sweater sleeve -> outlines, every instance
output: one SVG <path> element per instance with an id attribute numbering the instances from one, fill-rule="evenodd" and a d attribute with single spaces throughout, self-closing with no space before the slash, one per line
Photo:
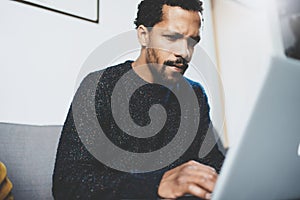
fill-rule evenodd
<path id="1" fill-rule="evenodd" d="M 99 88 L 98 82 L 101 72 L 94 72 L 85 77 L 75 95 L 63 127 L 57 151 L 55 166 L 53 176 L 53 182 L 52 189 L 53 197 L 58 200 L 63 199 L 65 200 L 70 199 L 117 199 L 116 189 L 125 173 L 121 172 L 108 167 L 96 159 L 88 150 L 81 140 L 78 131 L 81 126 L 85 126 L 85 132 L 92 136 L 94 135 L 88 131 L 89 125 L 87 119 L 92 118 L 91 114 L 94 114 L 88 109 L 93 108 L 94 104 L 93 100 L 96 89 Z M 90 138 L 92 142 L 94 138 Z"/>
<path id="2" fill-rule="evenodd" d="M 122 178 L 123 174 L 104 165 L 97 160 L 90 154 L 82 143 L 79 137 L 74 124 L 72 113 L 72 109 L 70 109 L 65 123 L 62 132 L 57 152 L 55 167 L 53 177 L 53 187 L 52 189 L 54 198 L 59 200 L 60 199 L 101 199 L 116 199 L 117 197 L 116 190 Z"/>
<path id="3" fill-rule="evenodd" d="M 195 82 L 189 80 L 197 96 L 200 109 L 200 119 L 198 131 L 197 135 L 188 152 L 190 158 L 191 157 L 199 162 L 203 164 L 208 165 L 216 169 L 217 172 L 219 172 L 222 166 L 223 162 L 225 158 L 223 152 L 219 150 L 223 148 L 220 140 L 214 132 L 212 123 L 210 117 L 210 107 L 208 102 L 208 98 L 204 89 L 199 83 Z"/>
<path id="4" fill-rule="evenodd" d="M 200 89 L 201 91 L 199 96 L 198 96 L 201 101 L 200 106 L 201 104 L 202 111 L 201 116 L 200 129 L 203 127 L 208 126 L 206 130 L 207 130 L 205 134 L 201 137 L 200 147 L 198 155 L 198 161 L 205 164 L 209 165 L 216 169 L 217 172 L 219 173 L 223 164 L 225 157 L 225 151 L 222 143 L 218 135 L 215 131 L 213 124 L 210 118 L 210 107 L 208 103 L 208 98 L 203 88 L 200 85 Z"/>

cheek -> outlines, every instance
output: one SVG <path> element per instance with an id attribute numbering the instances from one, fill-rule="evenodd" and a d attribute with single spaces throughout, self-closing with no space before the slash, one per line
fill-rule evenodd
<path id="1" fill-rule="evenodd" d="M 169 50 L 165 50 L 166 49 L 162 50 L 159 50 L 157 53 L 160 63 L 164 63 L 166 61 L 170 60 L 174 60 L 172 56 L 173 55 Z"/>
<path id="2" fill-rule="evenodd" d="M 164 50 L 165 54 L 174 54 L 174 52 L 177 52 L 177 49 L 180 48 L 180 44 L 177 42 L 165 42 L 162 46 L 161 44 L 161 49 Z"/>
<path id="3" fill-rule="evenodd" d="M 166 61 L 169 60 L 174 60 L 172 56 L 174 51 L 173 52 L 174 47 L 174 43 L 173 45 L 162 40 L 153 40 L 149 45 L 149 46 L 152 50 L 152 53 L 153 51 L 155 56 L 161 64 Z"/>
<path id="4" fill-rule="evenodd" d="M 154 40 L 153 38 L 149 44 L 149 48 L 150 47 L 158 51 L 163 52 L 168 52 L 170 53 L 175 48 L 174 43 L 170 42 L 169 43 L 166 39 L 157 37 Z"/>

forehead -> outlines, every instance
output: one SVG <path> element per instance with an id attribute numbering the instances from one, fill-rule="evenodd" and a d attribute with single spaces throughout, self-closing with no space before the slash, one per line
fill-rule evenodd
<path id="1" fill-rule="evenodd" d="M 201 16 L 199 12 L 197 11 L 190 11 L 182 9 L 181 7 L 164 5 L 162 10 L 163 14 L 162 17 L 162 21 L 158 23 L 154 26 L 154 28 L 156 27 L 180 33 L 184 35 L 190 36 L 199 35 L 199 31 L 201 24 Z"/>

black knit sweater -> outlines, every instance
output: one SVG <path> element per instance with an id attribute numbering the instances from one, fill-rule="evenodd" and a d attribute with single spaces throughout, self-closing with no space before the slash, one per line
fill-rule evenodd
<path id="1" fill-rule="evenodd" d="M 154 104 L 160 104 L 166 109 L 167 115 L 167 120 L 162 130 L 150 140 L 132 137 L 122 131 L 115 122 L 111 110 L 111 100 L 112 92 L 118 80 L 127 72 L 132 69 L 131 65 L 132 61 L 127 61 L 125 63 L 92 73 L 84 79 L 79 89 L 88 93 L 77 92 L 73 101 L 80 101 L 78 108 L 83 117 L 77 117 L 75 124 L 74 120 L 74 107 L 71 107 L 64 125 L 59 143 L 53 177 L 53 195 L 55 199 L 157 199 L 157 188 L 162 177 L 165 172 L 192 159 L 211 166 L 215 168 L 219 171 L 223 162 L 224 158 L 223 154 L 219 151 L 216 145 L 206 157 L 199 159 L 198 156 L 201 145 L 206 135 L 210 123 L 209 112 L 209 108 L 206 95 L 202 87 L 197 83 L 186 79 L 190 86 L 190 90 L 195 92 L 200 108 L 200 120 L 197 134 L 189 148 L 177 160 L 161 169 L 149 172 L 140 173 L 120 171 L 107 166 L 95 158 L 86 148 L 78 134 L 78 129 L 88 124 L 92 114 L 85 107 L 80 105 L 86 104 L 86 96 L 89 92 L 91 84 L 96 84 L 96 92 L 94 102 L 97 120 L 109 139 L 121 148 L 131 152 L 143 153 L 150 152 L 157 150 L 168 144 L 173 138 L 178 128 L 180 121 L 180 110 L 175 96 L 166 87 L 156 84 L 151 84 L 147 83 L 133 94 L 130 100 L 129 111 L 134 122 L 142 127 L 149 123 L 148 109 Z M 85 132 L 93 144 L 94 134 L 98 134 L 89 126 Z M 102 76 L 96 83 L 93 78 Z M 143 80 L 136 75 L 138 82 Z M 131 158 L 122 158 L 128 161 Z M 183 92 L 188 92 L 185 88 Z M 127 93 L 126 89 L 122 92 Z"/>

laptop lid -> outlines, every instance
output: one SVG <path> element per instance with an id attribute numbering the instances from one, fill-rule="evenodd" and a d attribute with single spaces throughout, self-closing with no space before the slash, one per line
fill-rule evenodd
<path id="1" fill-rule="evenodd" d="M 236 145 L 229 149 L 226 159 L 220 173 L 213 195 L 213 200 L 242 199 L 300 199 L 300 62 L 292 59 L 276 58 L 272 58 L 271 64 L 263 86 L 245 131 Z"/>

